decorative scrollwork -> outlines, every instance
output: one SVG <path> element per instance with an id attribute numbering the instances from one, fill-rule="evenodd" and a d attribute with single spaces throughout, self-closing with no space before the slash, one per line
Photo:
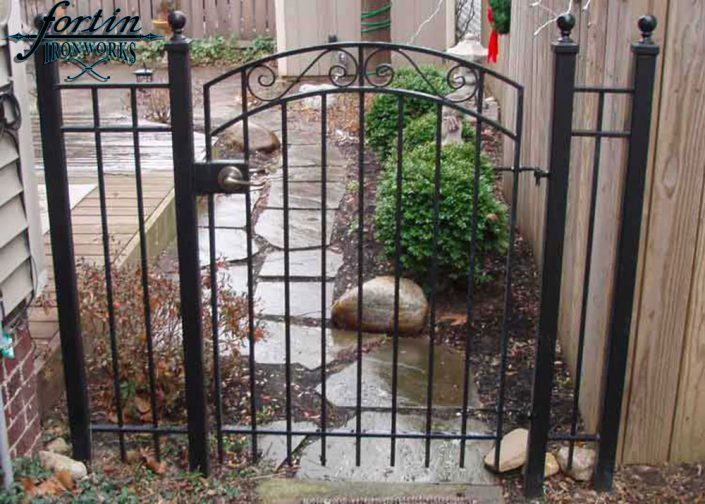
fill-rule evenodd
<path id="1" fill-rule="evenodd" d="M 476 96 L 480 78 L 480 71 L 470 64 L 457 63 L 446 72 L 446 81 L 452 92 L 444 95 L 432 82 L 416 62 L 403 48 L 384 48 L 376 49 L 368 54 L 364 60 L 363 67 L 366 83 L 377 88 L 386 88 L 392 85 L 395 75 L 395 68 L 388 63 L 381 63 L 373 69 L 369 68 L 374 57 L 382 51 L 387 51 L 402 58 L 419 76 L 425 83 L 428 90 L 426 94 L 440 98 L 451 103 L 458 104 L 469 101 Z"/>
<path id="2" fill-rule="evenodd" d="M 460 64 L 457 64 L 449 69 L 446 75 L 447 85 L 454 91 L 444 98 L 453 103 L 460 103 L 467 102 L 474 98 L 477 94 L 480 80 L 480 76 L 479 71 L 475 68 Z"/>
<path id="3" fill-rule="evenodd" d="M 299 74 L 293 81 L 288 82 L 279 78 L 277 72 L 265 62 L 257 63 L 245 71 L 243 76 L 248 92 L 259 101 L 265 103 L 279 100 L 287 96 L 309 73 L 316 64 L 333 54 L 335 55 L 337 61 L 331 64 L 327 72 L 329 83 L 338 88 L 345 88 L 351 86 L 357 78 L 359 67 L 359 63 L 349 50 L 342 48 L 329 48 L 318 53 Z M 280 82 L 284 84 L 283 90 L 265 95 L 261 90 L 274 90 Z M 257 85 L 253 85 L 253 78 Z"/>

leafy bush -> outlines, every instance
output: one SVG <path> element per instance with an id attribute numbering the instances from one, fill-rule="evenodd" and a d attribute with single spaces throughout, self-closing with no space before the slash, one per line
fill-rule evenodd
<path id="1" fill-rule="evenodd" d="M 470 144 L 444 146 L 441 151 L 441 182 L 439 206 L 437 255 L 439 276 L 455 280 L 465 278 L 469 270 L 472 224 L 474 175 L 474 146 Z M 401 263 L 404 271 L 422 281 L 427 281 L 433 255 L 435 176 L 435 145 L 427 144 L 418 147 L 405 155 L 402 174 L 401 197 Z M 476 280 L 481 281 L 487 279 L 482 270 L 482 258 L 493 253 L 502 253 L 507 247 L 507 209 L 494 195 L 490 164 L 482 157 L 478 199 Z M 377 237 L 389 257 L 395 257 L 396 207 L 396 168 L 389 161 L 378 188 L 375 220 Z"/>
<path id="2" fill-rule="evenodd" d="M 242 64 L 272 53 L 276 51 L 276 45 L 273 39 L 268 37 L 258 37 L 254 39 L 251 46 L 244 49 L 239 47 L 235 36 L 225 37 L 219 35 L 193 40 L 191 44 L 191 56 L 193 65 L 227 65 Z M 166 40 L 160 40 L 138 44 L 136 48 L 137 64 L 152 65 L 160 61 L 165 57 L 166 49 Z"/>
<path id="3" fill-rule="evenodd" d="M 403 147 L 404 151 L 409 151 L 421 145 L 427 144 L 435 142 L 437 116 L 435 112 L 431 112 L 411 121 L 403 130 Z M 467 121 L 462 120 L 462 139 L 466 142 L 473 143 L 475 137 L 474 130 Z"/>
<path id="4" fill-rule="evenodd" d="M 370 110 L 366 115 L 365 125 L 368 144 L 381 158 L 388 155 L 395 144 L 397 133 L 398 98 L 394 95 L 388 94 L 380 94 L 374 97 Z M 448 85 L 444 71 L 432 66 L 421 66 L 422 77 L 415 68 L 403 68 L 396 71 L 389 88 L 403 89 L 435 95 L 438 93 L 444 95 L 452 91 Z M 415 119 L 433 110 L 437 106 L 431 100 L 403 97 L 405 126 L 411 120 Z"/>
<path id="5" fill-rule="evenodd" d="M 151 421 L 150 388 L 147 354 L 147 340 L 142 293 L 142 275 L 139 267 L 126 266 L 113 269 L 112 275 L 116 336 L 124 416 L 127 422 Z M 184 413 L 183 354 L 179 287 L 178 280 L 152 267 L 148 276 L 156 384 L 157 407 L 160 418 L 180 419 Z M 78 269 L 80 311 L 84 334 L 91 336 L 92 348 L 87 357 L 88 368 L 94 379 L 91 401 L 115 421 L 115 401 L 111 381 L 105 378 L 112 375 L 112 355 L 109 336 L 109 317 L 105 283 L 105 271 L 102 266 L 79 262 Z M 248 336 L 247 297 L 232 291 L 226 274 L 221 271 L 218 275 L 219 317 L 222 380 L 226 383 L 239 379 L 239 344 Z M 203 313 L 204 361 L 206 376 L 213 380 L 213 342 L 211 337 L 210 294 L 210 277 L 203 275 Z M 256 328 L 255 337 L 260 339 L 263 330 Z"/>

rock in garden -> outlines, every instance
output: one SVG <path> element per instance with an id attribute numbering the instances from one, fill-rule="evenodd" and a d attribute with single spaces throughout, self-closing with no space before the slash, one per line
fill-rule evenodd
<path id="1" fill-rule="evenodd" d="M 84 463 L 72 459 L 66 456 L 48 451 L 40 451 L 38 455 L 41 463 L 43 467 L 56 473 L 60 471 L 66 471 L 70 473 L 73 479 L 77 481 L 87 476 L 87 469 Z"/>
<path id="2" fill-rule="evenodd" d="M 544 477 L 548 478 L 556 474 L 560 471 L 560 467 L 557 461 L 555 456 L 550 452 L 546 454 L 544 470 Z"/>
<path id="3" fill-rule="evenodd" d="M 392 275 L 375 278 L 364 283 L 363 288 L 362 320 L 360 324 L 363 331 L 375 333 L 386 333 L 394 330 L 394 311 L 395 279 Z M 424 328 L 428 307 L 428 303 L 422 289 L 417 284 L 410 280 L 402 278 L 400 282 L 399 297 L 399 331 L 403 334 L 414 334 L 419 332 Z M 332 310 L 332 319 L 338 327 L 349 329 L 358 329 L 357 315 L 358 295 L 358 287 L 354 286 L 342 295 L 334 304 Z"/>
<path id="4" fill-rule="evenodd" d="M 495 469 L 495 446 L 490 450 L 485 457 L 484 461 L 486 466 L 492 470 L 500 473 L 504 473 L 522 467 L 526 460 L 527 450 L 528 430 L 520 428 L 512 431 L 507 434 L 502 438 L 498 470 Z"/>
<path id="5" fill-rule="evenodd" d="M 46 444 L 46 450 L 51 452 L 60 454 L 65 455 L 70 452 L 70 447 L 66 441 L 62 437 L 58 437 Z"/>
<path id="6" fill-rule="evenodd" d="M 564 447 L 559 450 L 556 457 L 560 467 L 561 471 L 577 481 L 586 481 L 591 480 L 596 459 L 596 453 L 593 449 L 578 447 L 574 448 L 572 467 L 568 468 L 569 448 Z"/>
<path id="7" fill-rule="evenodd" d="M 250 150 L 263 153 L 270 153 L 276 151 L 280 146 L 280 141 L 277 135 L 267 128 L 252 120 L 251 119 L 248 123 L 249 142 Z M 225 155 L 242 152 L 244 149 L 243 124 L 241 120 L 221 134 L 216 142 L 215 147 Z"/>

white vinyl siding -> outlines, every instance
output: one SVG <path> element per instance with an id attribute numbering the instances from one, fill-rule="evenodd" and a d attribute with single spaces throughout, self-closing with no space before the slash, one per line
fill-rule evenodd
<path id="1" fill-rule="evenodd" d="M 7 133 L 0 138 L 0 300 L 3 315 L 7 316 L 19 307 L 42 287 L 46 275 L 44 267 L 43 244 L 36 184 L 33 171 L 34 159 L 32 148 L 32 137 L 27 85 L 26 64 L 12 61 L 12 55 L 22 49 L 18 44 L 7 44 L 6 34 L 21 31 L 18 0 L 12 0 L 12 10 L 8 27 L 4 27 L 0 44 L 0 92 L 7 90 L 10 85 L 20 105 L 23 125 L 17 136 L 20 148 Z M 10 120 L 12 111 L 6 107 L 5 114 Z"/>

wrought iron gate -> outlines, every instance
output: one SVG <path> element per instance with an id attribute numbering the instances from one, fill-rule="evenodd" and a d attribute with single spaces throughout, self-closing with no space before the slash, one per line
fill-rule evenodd
<path id="1" fill-rule="evenodd" d="M 560 39 L 553 45 L 555 63 L 549 167 L 546 171 L 521 166 L 523 86 L 485 67 L 426 48 L 383 43 L 336 43 L 274 54 L 221 75 L 204 86 L 206 160 L 196 163 L 189 41 L 182 34 L 187 19 L 176 11 L 169 20 L 175 34 L 167 45 L 169 83 L 97 84 L 60 84 L 57 65 L 44 65 L 39 52 L 36 61 L 38 94 L 66 387 L 74 457 L 90 461 L 92 432 L 118 433 L 123 454 L 126 434 L 152 434 L 158 457 L 161 436 L 172 434 L 188 435 L 190 468 L 208 473 L 210 433 L 204 359 L 203 338 L 214 338 L 215 434 L 220 455 L 225 435 L 248 434 L 254 458 L 258 455 L 257 438 L 263 434 L 286 436 L 289 457 L 294 434 L 322 438 L 321 462 L 326 464 L 326 437 L 353 437 L 357 464 L 364 463 L 360 440 L 372 438 L 391 441 L 390 464 L 395 462 L 395 444 L 398 439 L 419 439 L 425 442 L 425 465 L 429 465 L 431 440 L 460 440 L 459 465 L 464 463 L 465 443 L 472 440 L 493 440 L 496 444 L 494 464 L 498 464 L 505 419 L 504 401 L 509 323 L 513 314 L 512 277 L 519 179 L 522 172 L 531 171 L 548 186 L 540 312 L 525 480 L 526 495 L 541 494 L 547 444 L 553 442 L 594 441 L 600 445 L 594 485 L 601 490 L 610 489 L 615 460 L 639 239 L 657 47 L 650 39 L 656 20 L 647 16 L 639 21 L 644 38 L 634 45 L 633 86 L 627 89 L 578 87 L 575 83 L 577 45 L 569 37 L 575 21 L 570 15 L 559 18 Z M 432 430 L 434 349 L 436 342 L 438 267 L 435 253 L 431 264 L 428 378 L 425 429 L 416 433 L 397 431 L 397 369 L 399 333 L 399 260 L 395 266 L 394 397 L 390 406 L 391 430 L 379 432 L 361 430 L 362 395 L 361 382 L 362 329 L 357 330 L 356 428 L 350 432 L 329 429 L 326 424 L 326 347 L 327 309 L 324 269 L 321 279 L 321 415 L 318 428 L 309 432 L 293 430 L 291 413 L 289 223 L 287 113 L 291 102 L 317 96 L 320 102 L 322 266 L 326 265 L 326 217 L 327 101 L 331 95 L 357 94 L 359 123 L 357 163 L 358 321 L 362 316 L 363 246 L 365 195 L 365 95 L 386 94 L 397 97 L 397 191 L 401 185 L 404 100 L 410 98 L 432 102 L 436 112 L 435 162 L 434 233 L 434 252 L 438 241 L 441 156 L 441 118 L 445 107 L 474 120 L 475 166 L 479 167 L 483 127 L 492 128 L 514 143 L 513 166 L 503 169 L 511 179 L 509 245 L 507 253 L 501 349 L 501 371 L 497 378 L 496 425 L 488 432 L 468 432 L 468 361 L 471 349 L 466 345 L 461 423 L 455 433 Z M 187 418 L 187 426 L 160 425 L 154 406 L 152 422 L 145 424 L 126 424 L 118 410 L 117 425 L 91 423 L 80 325 L 64 133 L 89 131 L 95 134 L 103 216 L 102 227 L 107 269 L 110 264 L 100 141 L 102 132 L 118 131 L 100 124 L 98 95 L 102 89 L 127 89 L 131 95 L 132 124 L 118 129 L 135 136 L 136 170 L 139 179 L 139 133 L 150 130 L 136 120 L 136 90 L 162 87 L 170 92 L 171 126 L 173 145 Z M 570 434 L 551 434 L 550 411 L 556 344 L 572 137 L 595 137 L 597 154 L 601 138 L 625 138 L 629 142 L 617 268 L 601 424 L 597 434 L 578 434 L 576 426 L 577 400 Z M 257 114 L 270 109 L 280 110 L 282 132 L 284 267 L 284 321 L 286 325 L 286 430 L 264 429 L 257 424 L 253 250 L 249 122 Z M 244 193 L 246 201 L 248 330 L 249 336 L 249 426 L 237 427 L 225 424 L 221 404 L 219 362 L 213 195 L 220 193 Z M 420 56 L 450 62 L 446 83 L 454 89 L 470 91 L 458 99 L 436 92 L 422 93 L 393 88 L 394 65 L 385 64 L 371 69 L 369 60 L 379 51 L 391 52 L 393 62 L 408 65 L 424 75 L 415 60 Z M 631 130 L 627 131 L 573 130 L 573 104 L 576 94 L 597 94 L 603 109 L 605 95 L 614 93 L 631 95 Z M 201 285 L 197 201 L 202 195 L 208 198 L 212 320 L 213 335 L 203 335 Z M 484 90 L 489 77 L 515 92 L 517 121 L 512 128 L 483 113 Z M 94 122 L 85 128 L 63 125 L 61 91 L 78 88 L 91 90 Z M 240 113 L 214 126 L 211 107 L 212 89 L 229 79 L 239 80 L 242 108 Z M 215 160 L 211 140 L 237 122 L 243 125 L 244 157 L 238 160 Z M 272 64 L 286 57 L 309 55 L 312 61 L 297 80 L 279 87 Z M 313 66 L 329 63 L 329 88 L 302 93 L 295 86 Z M 479 168 L 474 169 L 473 222 L 468 308 L 471 319 L 476 250 Z M 115 362 L 116 399 L 120 401 L 120 376 Z M 332 54 L 343 55 L 347 65 L 332 62 Z M 271 93 L 258 96 L 253 80 Z M 141 242 L 145 242 L 143 210 L 140 215 Z M 150 340 L 150 373 L 154 373 L 154 357 Z M 108 297 L 111 293 L 109 268 L 106 272 Z M 145 300 L 149 299 L 147 280 L 143 279 Z M 142 249 L 143 273 L 146 269 L 146 250 Z M 399 223 L 397 219 L 397 258 L 399 254 Z M 151 307 L 145 301 L 147 320 Z M 250 105 L 252 94 L 258 103 Z"/>

